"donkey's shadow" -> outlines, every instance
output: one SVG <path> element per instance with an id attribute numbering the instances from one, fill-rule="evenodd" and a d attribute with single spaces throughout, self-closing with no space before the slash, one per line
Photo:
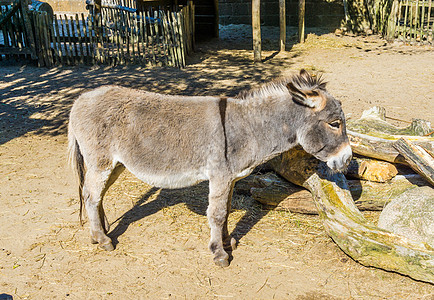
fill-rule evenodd
<path id="1" fill-rule="evenodd" d="M 180 189 L 162 189 L 159 194 L 154 200 L 149 200 L 160 188 L 154 187 L 140 197 L 140 200 L 136 202 L 134 206 L 113 222 L 118 224 L 108 234 L 112 241 L 115 248 L 118 243 L 118 237 L 125 233 L 131 224 L 156 213 L 165 208 L 176 205 L 184 202 L 190 210 L 195 213 L 205 217 L 208 204 L 208 182 L 203 182 L 199 184 L 191 187 Z M 254 208 L 254 205 L 242 205 L 241 209 L 245 210 L 245 214 L 237 223 L 231 234 L 236 239 L 237 243 L 269 212 L 267 210 Z M 240 208 L 235 198 L 231 207 Z M 235 185 L 234 194 L 234 198 L 238 196 Z"/>

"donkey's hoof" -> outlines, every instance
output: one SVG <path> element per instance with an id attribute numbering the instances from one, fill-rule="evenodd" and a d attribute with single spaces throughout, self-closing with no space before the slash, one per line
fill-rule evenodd
<path id="1" fill-rule="evenodd" d="M 94 244 L 98 244 L 98 241 L 95 239 L 91 237 L 90 240 L 91 243 Z"/>
<path id="2" fill-rule="evenodd" d="M 112 243 L 110 241 L 109 243 L 99 244 L 99 247 L 104 250 L 109 251 L 113 251 L 114 249 L 114 247 Z"/>
<path id="3" fill-rule="evenodd" d="M 214 258 L 214 261 L 217 266 L 222 267 L 227 267 L 229 266 L 229 262 L 228 258 Z"/>

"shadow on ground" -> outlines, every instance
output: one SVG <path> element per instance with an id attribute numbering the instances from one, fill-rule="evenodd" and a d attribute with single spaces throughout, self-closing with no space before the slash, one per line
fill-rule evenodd
<path id="1" fill-rule="evenodd" d="M 206 217 L 206 212 L 208 203 L 207 199 L 208 193 L 208 182 L 203 182 L 195 186 L 182 189 L 163 189 L 153 188 L 143 195 L 139 199 L 134 206 L 112 223 L 117 225 L 112 229 L 108 235 L 112 240 L 115 246 L 119 243 L 118 238 L 127 231 L 130 225 L 147 217 L 156 213 L 165 208 L 177 205 L 183 203 L 193 212 Z M 269 211 L 262 209 L 262 205 L 250 198 L 244 198 L 237 193 L 237 189 L 235 186 L 234 195 L 234 199 L 232 203 L 232 209 L 239 209 L 245 211 L 244 215 L 237 223 L 231 234 L 237 241 L 241 240 Z M 157 198 L 152 196 L 158 192 Z"/>

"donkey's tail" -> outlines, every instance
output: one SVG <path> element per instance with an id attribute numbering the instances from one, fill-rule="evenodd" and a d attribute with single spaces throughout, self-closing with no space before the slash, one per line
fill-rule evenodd
<path id="1" fill-rule="evenodd" d="M 80 207 L 79 216 L 80 224 L 83 225 L 82 217 L 83 213 L 83 203 L 84 205 L 83 196 L 83 188 L 85 177 L 85 166 L 83 156 L 81 152 L 76 138 L 70 124 L 68 127 L 68 141 L 69 163 L 74 169 L 78 176 L 79 190 L 79 195 Z"/>

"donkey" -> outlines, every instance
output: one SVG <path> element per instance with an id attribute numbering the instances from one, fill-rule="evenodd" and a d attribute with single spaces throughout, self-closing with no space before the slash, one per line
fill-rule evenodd
<path id="1" fill-rule="evenodd" d="M 343 171 L 351 159 L 352 153 L 346 131 L 344 114 L 340 103 L 326 91 L 326 84 L 320 77 L 313 77 L 302 69 L 298 75 L 267 84 L 259 89 L 242 93 L 234 98 L 202 96 L 179 96 L 165 95 L 116 86 L 104 86 L 83 94 L 75 101 L 70 114 L 68 132 L 70 157 L 79 177 L 80 217 L 84 202 L 90 225 L 91 242 L 108 251 L 115 249 L 107 234 L 109 226 L 102 204 L 103 195 L 125 168 L 146 183 L 162 188 L 178 188 L 190 186 L 205 180 L 209 180 L 209 202 L 207 213 L 211 234 L 209 246 L 217 266 L 229 266 L 229 255 L 225 250 L 234 250 L 237 242 L 228 233 L 227 222 L 235 182 L 249 175 L 255 167 L 298 145 L 336 171 Z"/>

